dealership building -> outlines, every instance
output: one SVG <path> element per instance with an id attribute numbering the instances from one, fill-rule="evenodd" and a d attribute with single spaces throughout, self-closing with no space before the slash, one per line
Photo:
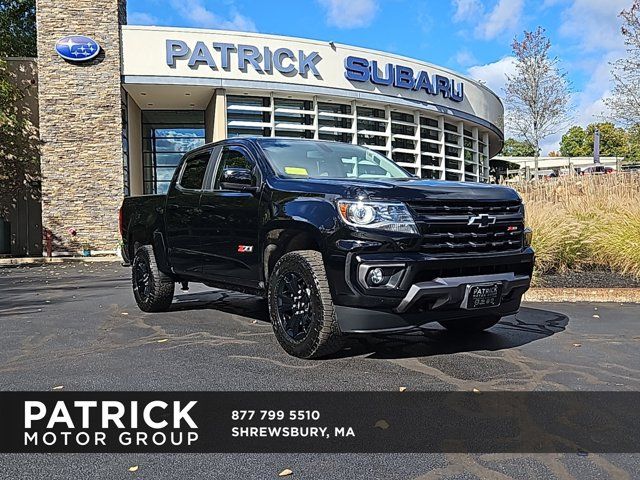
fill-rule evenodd
<path id="1" fill-rule="evenodd" d="M 384 52 L 323 41 L 256 33 L 127 25 L 125 2 L 114 0 L 37 1 L 38 42 L 37 79 L 42 179 L 42 226 L 52 233 L 55 254 L 74 253 L 88 246 L 93 251 L 115 251 L 118 241 L 117 212 L 124 196 L 165 192 L 182 153 L 203 143 L 239 136 L 289 137 L 331 140 L 364 145 L 385 155 L 421 178 L 455 181 L 488 182 L 490 158 L 503 148 L 503 107 L 497 95 L 481 84 L 437 65 Z"/>

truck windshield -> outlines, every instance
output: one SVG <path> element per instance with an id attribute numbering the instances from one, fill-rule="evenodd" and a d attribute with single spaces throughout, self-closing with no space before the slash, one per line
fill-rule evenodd
<path id="1" fill-rule="evenodd" d="M 258 140 L 260 145 L 265 153 L 267 159 L 279 176 L 291 178 L 345 178 L 380 179 L 411 178 L 410 174 L 382 155 L 357 145 L 309 140 L 272 139 L 266 138 Z"/>

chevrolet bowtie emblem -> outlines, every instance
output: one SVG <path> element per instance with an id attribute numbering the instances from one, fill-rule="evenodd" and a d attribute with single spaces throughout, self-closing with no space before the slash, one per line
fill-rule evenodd
<path id="1" fill-rule="evenodd" d="M 470 217 L 467 225 L 476 225 L 480 228 L 485 228 L 496 223 L 496 216 L 491 216 L 487 214 L 479 214 L 481 215 Z"/>

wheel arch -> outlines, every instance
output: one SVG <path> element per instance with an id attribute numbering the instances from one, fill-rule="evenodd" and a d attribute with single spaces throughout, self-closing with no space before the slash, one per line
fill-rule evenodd
<path id="1" fill-rule="evenodd" d="M 265 283 L 268 283 L 269 277 L 273 270 L 277 261 L 285 254 L 297 250 L 311 250 L 320 252 L 323 256 L 324 247 L 323 236 L 320 230 L 315 226 L 307 222 L 299 221 L 286 221 L 272 226 L 265 233 L 263 246 L 263 262 L 262 266 Z"/>

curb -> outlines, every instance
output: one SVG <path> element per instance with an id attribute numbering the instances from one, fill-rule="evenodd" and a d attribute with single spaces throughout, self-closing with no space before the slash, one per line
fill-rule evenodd
<path id="1" fill-rule="evenodd" d="M 109 262 L 122 262 L 122 260 L 119 256 L 113 255 L 106 255 L 108 256 L 85 257 L 74 257 L 70 256 L 66 257 L 62 256 L 54 257 L 22 257 L 0 258 L 0 267 L 5 266 L 21 266 L 50 264 L 69 263 L 80 263 Z"/>
<path id="2" fill-rule="evenodd" d="M 530 302 L 568 302 L 572 303 L 581 302 L 595 302 L 636 303 L 640 303 L 640 288 L 532 288 L 524 294 L 523 301 Z"/>

